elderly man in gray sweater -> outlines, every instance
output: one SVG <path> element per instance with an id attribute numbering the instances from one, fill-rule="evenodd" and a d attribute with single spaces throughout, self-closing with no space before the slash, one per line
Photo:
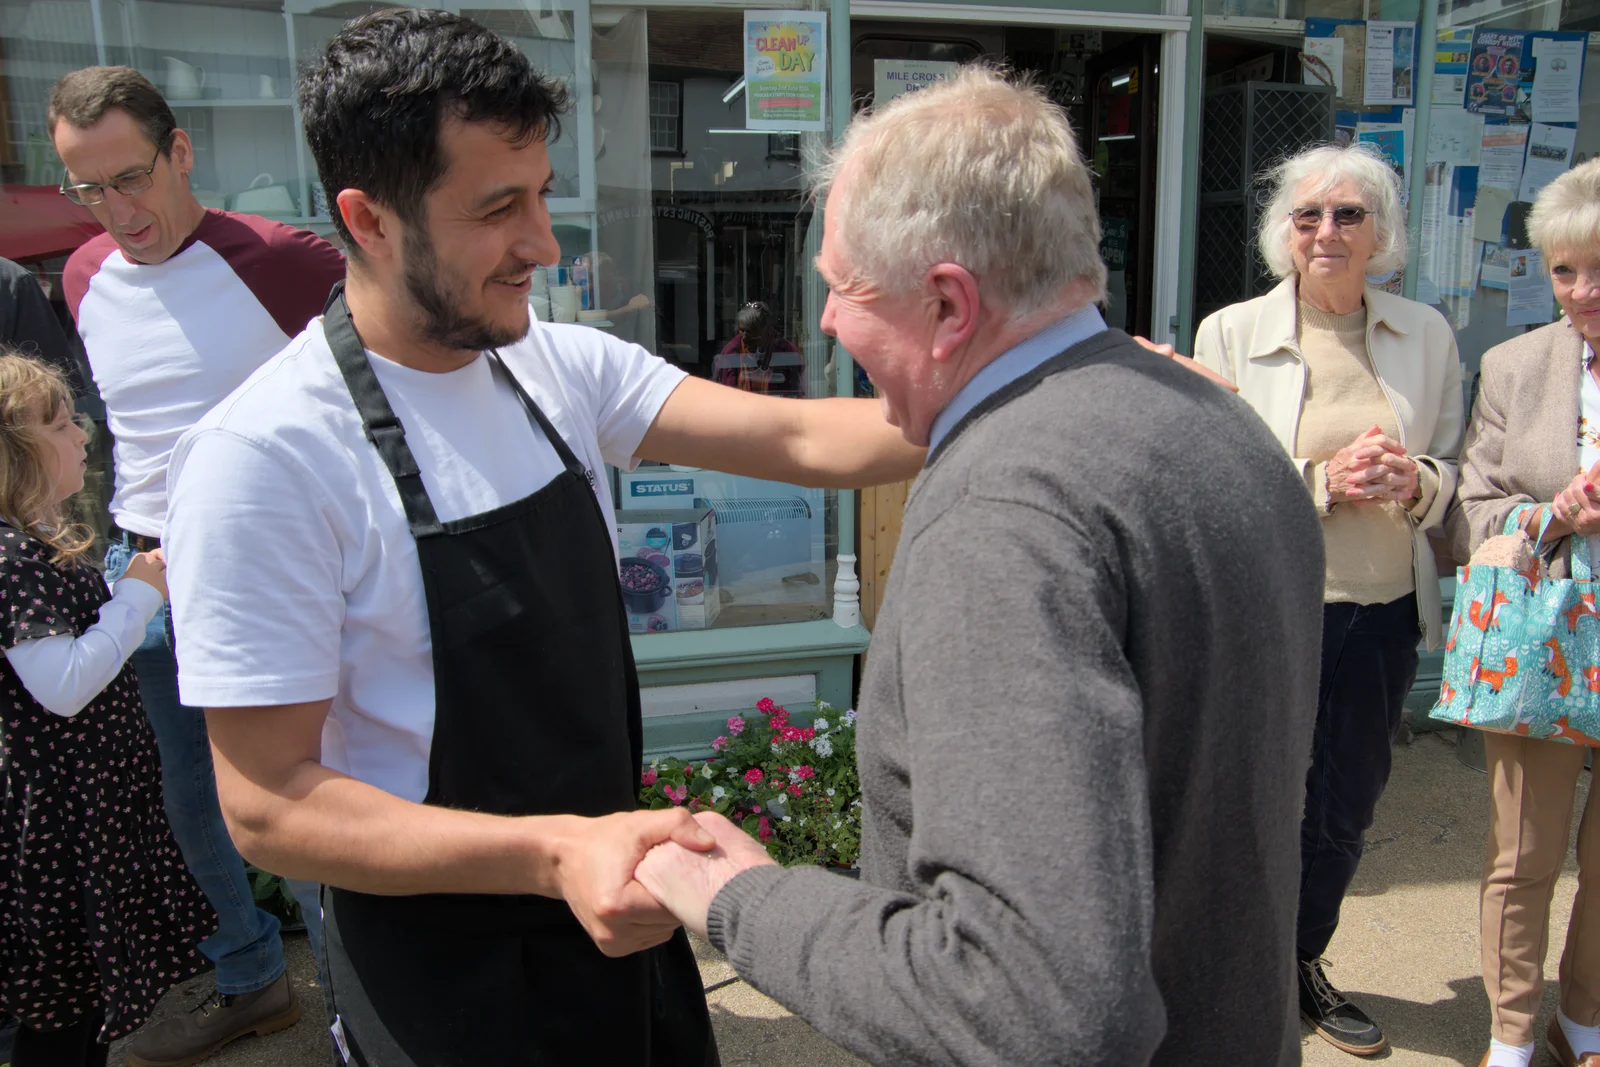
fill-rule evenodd
<path id="1" fill-rule="evenodd" d="M 1237 397 L 1106 327 L 1095 309 L 1106 284 L 1090 182 L 1065 116 L 1037 92 L 976 68 L 855 122 L 823 182 L 828 202 L 819 270 L 832 289 L 822 322 L 873 376 L 888 419 L 930 454 L 912 494 L 862 693 L 857 750 L 866 802 L 861 883 L 814 869 L 782 869 L 726 819 L 698 816 L 720 843 L 710 854 L 661 845 L 639 866 L 636 877 L 682 920 L 724 951 L 743 978 L 873 1064 L 1282 1067 L 1300 1063 L 1293 983 L 1299 820 L 1318 682 L 1323 563 L 1320 530 L 1302 482 L 1265 425 Z"/>

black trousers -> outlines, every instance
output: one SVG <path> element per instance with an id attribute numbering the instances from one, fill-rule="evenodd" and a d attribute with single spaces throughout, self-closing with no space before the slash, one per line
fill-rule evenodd
<path id="1" fill-rule="evenodd" d="M 103 1022 L 97 1014 L 66 1027 L 48 1031 L 37 1031 L 24 1024 L 19 1027 L 12 1054 L 11 1067 L 107 1067 L 109 1046 L 95 1041 Z"/>
<path id="2" fill-rule="evenodd" d="M 1358 867 L 1367 830 L 1391 772 L 1391 748 L 1403 717 L 1404 702 L 1414 682 L 1419 662 L 1416 596 L 1412 594 L 1384 604 L 1362 605 L 1335 603 L 1325 604 L 1319 698 L 1301 834 L 1302 863 L 1296 947 L 1302 961 L 1321 957 L 1337 928 L 1341 904 Z"/>

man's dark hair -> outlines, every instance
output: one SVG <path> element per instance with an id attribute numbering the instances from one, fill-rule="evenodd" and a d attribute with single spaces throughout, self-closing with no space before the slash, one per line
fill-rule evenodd
<path id="1" fill-rule="evenodd" d="M 75 128 L 87 128 L 100 121 L 107 111 L 114 109 L 126 112 L 139 126 L 151 144 L 170 156 L 173 131 L 177 128 L 174 114 L 160 91 L 141 72 L 126 66 L 90 66 L 71 72 L 60 79 L 53 88 L 47 105 L 47 126 L 52 138 L 59 122 L 64 121 Z"/>
<path id="2" fill-rule="evenodd" d="M 345 188 L 359 189 L 413 225 L 421 222 L 424 197 L 441 179 L 446 168 L 439 131 L 446 118 L 503 125 L 510 142 L 523 147 L 538 137 L 558 138 L 560 116 L 570 103 L 565 86 L 536 72 L 518 47 L 467 17 L 435 10 L 390 8 L 349 21 L 329 43 L 322 56 L 303 67 L 297 90 L 307 139 L 329 199 Z M 335 205 L 332 219 L 350 254 L 359 258 L 360 252 Z"/>

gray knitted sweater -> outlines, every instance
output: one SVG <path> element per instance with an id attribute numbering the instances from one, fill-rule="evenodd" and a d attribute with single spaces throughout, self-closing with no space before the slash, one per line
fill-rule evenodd
<path id="1" fill-rule="evenodd" d="M 1321 530 L 1301 479 L 1263 423 L 1236 397 L 1111 330 L 1080 343 L 980 404 L 943 442 L 914 488 L 863 686 L 857 746 L 865 798 L 862 883 L 817 870 L 758 868 L 735 877 L 713 901 L 709 933 L 743 977 L 844 1046 L 876 1064 L 1283 1067 L 1300 1063 L 1292 974 L 1301 815 L 1318 681 L 1323 567 Z"/>

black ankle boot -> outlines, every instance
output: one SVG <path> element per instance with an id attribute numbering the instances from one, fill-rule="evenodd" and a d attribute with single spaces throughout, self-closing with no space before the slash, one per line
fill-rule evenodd
<path id="1" fill-rule="evenodd" d="M 1373 1056 L 1388 1046 L 1386 1040 L 1377 1024 L 1330 984 L 1324 972 L 1325 960 L 1315 959 L 1298 962 L 1299 1002 L 1302 1016 L 1323 1039 L 1338 1048 L 1358 1056 Z"/>

